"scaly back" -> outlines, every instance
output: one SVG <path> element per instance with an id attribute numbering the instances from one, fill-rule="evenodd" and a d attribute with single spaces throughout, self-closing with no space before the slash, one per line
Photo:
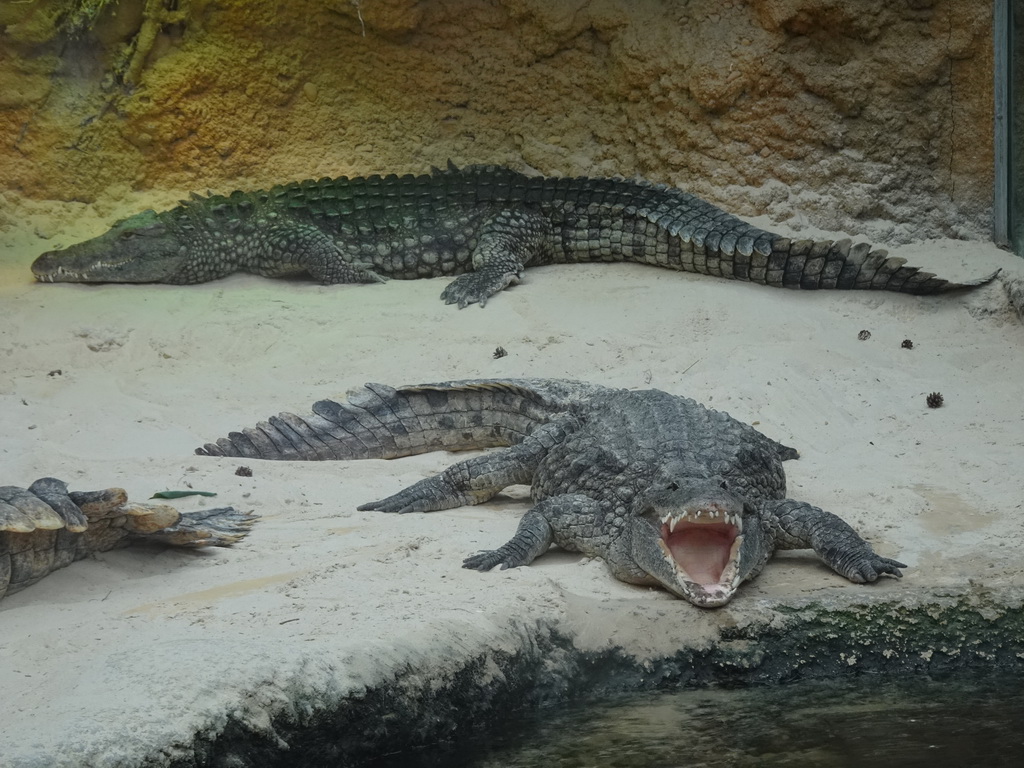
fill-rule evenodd
<path id="1" fill-rule="evenodd" d="M 302 417 L 285 412 L 195 450 L 197 454 L 279 460 L 325 460 L 388 459 L 440 450 L 457 451 L 515 445 L 537 428 L 581 399 L 606 389 L 598 386 L 563 380 L 513 379 L 505 380 L 470 380 L 396 388 L 372 383 L 349 394 L 347 403 L 321 399 L 312 406 L 313 413 Z"/>

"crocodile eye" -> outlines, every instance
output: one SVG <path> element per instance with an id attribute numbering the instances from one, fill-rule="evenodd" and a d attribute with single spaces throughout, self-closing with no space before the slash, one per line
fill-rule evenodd
<path id="1" fill-rule="evenodd" d="M 720 483 L 720 487 L 725 490 L 729 490 L 729 485 L 727 481 L 723 479 Z"/>
<path id="2" fill-rule="evenodd" d="M 666 488 L 666 490 L 673 491 L 679 490 L 679 487 L 677 483 L 673 481 Z"/>

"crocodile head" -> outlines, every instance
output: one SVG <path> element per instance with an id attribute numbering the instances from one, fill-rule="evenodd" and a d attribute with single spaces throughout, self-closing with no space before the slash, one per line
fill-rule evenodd
<path id="1" fill-rule="evenodd" d="M 756 575 L 768 560 L 774 548 L 754 509 L 716 479 L 675 481 L 665 489 L 648 494 L 632 521 L 630 535 L 633 561 L 667 590 L 700 607 L 720 607 L 732 598 L 740 584 Z"/>
<path id="2" fill-rule="evenodd" d="M 150 209 L 117 222 L 107 233 L 90 240 L 59 250 L 43 253 L 33 263 L 32 270 L 36 280 L 43 282 L 119 282 L 130 283 L 153 282 L 183 282 L 180 275 L 186 264 L 185 250 L 177 235 L 161 219 L 160 215 Z"/>

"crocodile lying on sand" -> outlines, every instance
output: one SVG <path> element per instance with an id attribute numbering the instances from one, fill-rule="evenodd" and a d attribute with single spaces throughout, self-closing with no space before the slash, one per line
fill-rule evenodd
<path id="1" fill-rule="evenodd" d="M 459 275 L 441 294 L 448 304 L 484 304 L 492 295 L 521 280 L 526 266 L 593 261 L 628 261 L 779 287 L 802 288 L 878 289 L 928 295 L 983 284 L 995 275 L 965 283 L 949 283 L 866 244 L 788 239 L 759 229 L 680 189 L 641 180 L 528 177 L 501 166 L 473 166 L 461 170 L 451 166 L 427 175 L 308 180 L 259 191 L 197 197 L 161 214 L 149 210 L 116 223 L 106 234 L 65 249 L 43 253 L 31 266 L 37 280 L 45 282 L 153 282 L 177 284 L 203 283 L 241 270 L 269 277 L 306 274 L 324 284 L 380 282 L 387 277 L 406 279 Z"/>
<path id="2" fill-rule="evenodd" d="M 875 582 L 883 573 L 900 578 L 902 563 L 880 556 L 841 518 L 806 503 L 787 499 L 783 460 L 796 458 L 798 453 L 725 414 L 659 390 L 626 391 L 571 381 L 510 379 L 454 382 L 395 388 L 373 383 L 350 395 L 347 403 L 321 400 L 305 418 L 286 413 L 197 449 L 198 455 L 287 460 L 387 459 L 439 450 L 454 451 L 506 446 L 504 450 L 463 461 L 392 496 L 358 508 L 402 513 L 432 511 L 485 502 L 510 484 L 531 484 L 535 506 L 525 514 L 514 537 L 504 546 L 466 558 L 463 566 L 483 571 L 527 565 L 552 545 L 604 558 L 616 578 L 629 583 L 660 586 L 700 607 L 720 606 L 731 599 L 740 583 L 757 575 L 777 549 L 811 548 L 834 570 L 853 582 Z"/>
<path id="3" fill-rule="evenodd" d="M 37 480 L 28 489 L 12 486 L 0 486 L 0 598 L 32 585 L 52 572 L 88 555 L 141 541 L 186 547 L 229 546 L 247 535 L 256 517 L 228 507 L 182 513 L 165 504 L 129 503 L 124 489 L 114 488 L 92 492 L 69 492 L 64 482 L 50 477 Z"/>

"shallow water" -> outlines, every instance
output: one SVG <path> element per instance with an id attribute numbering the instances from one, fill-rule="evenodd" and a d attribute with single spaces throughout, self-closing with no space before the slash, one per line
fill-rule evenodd
<path id="1" fill-rule="evenodd" d="M 979 765 L 988 768 L 1024 765 L 1024 680 L 947 681 L 915 680 L 900 684 L 885 678 L 861 677 L 851 681 L 811 681 L 788 685 L 732 690 L 702 690 L 624 695 L 611 700 L 549 710 L 510 720 L 503 732 L 457 750 L 401 756 L 399 763 L 407 768 L 445 765 L 454 768 L 707 768 L 719 766 L 792 766 L 828 768 L 846 766 L 956 768 Z"/>

